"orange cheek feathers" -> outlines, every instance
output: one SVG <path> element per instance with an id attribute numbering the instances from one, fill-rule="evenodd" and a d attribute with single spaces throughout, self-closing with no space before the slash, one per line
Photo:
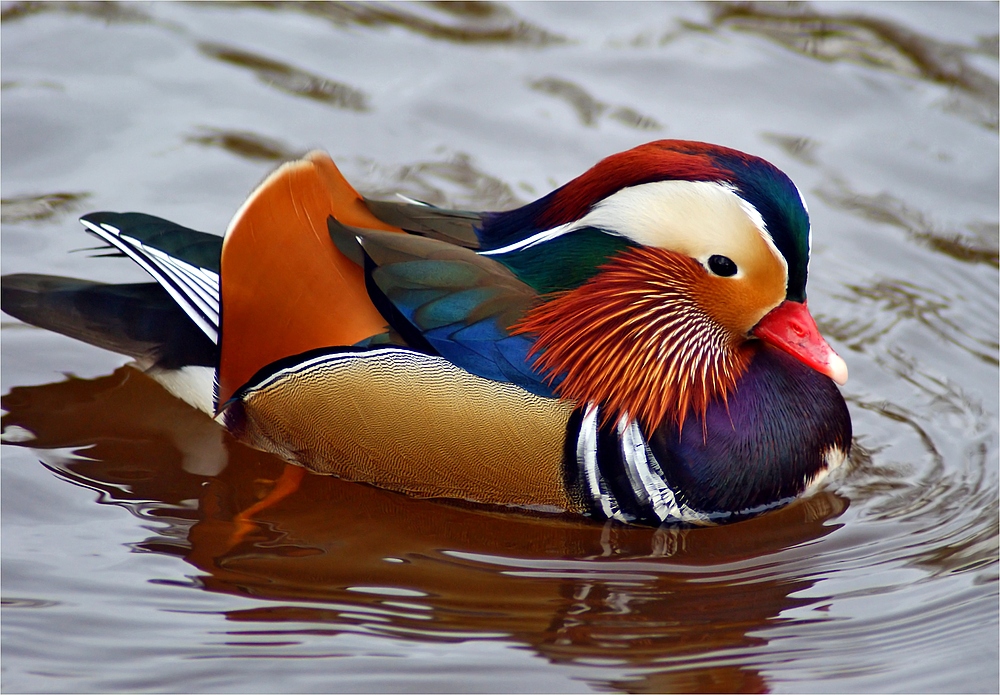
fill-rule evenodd
<path id="1" fill-rule="evenodd" d="M 548 372 L 551 380 L 564 377 L 555 390 L 563 397 L 581 403 L 602 403 L 607 418 L 629 417 L 640 421 L 646 428 L 653 428 L 669 417 L 681 423 L 690 411 L 702 416 L 709 401 L 718 394 L 724 398 L 746 366 L 746 360 L 729 331 L 705 313 L 695 296 L 694 288 L 705 278 L 705 271 L 694 259 L 657 248 L 641 247 L 625 251 L 600 268 L 596 275 L 575 290 L 559 294 L 532 310 L 512 331 L 537 335 L 532 354 L 537 355 L 536 368 Z"/>

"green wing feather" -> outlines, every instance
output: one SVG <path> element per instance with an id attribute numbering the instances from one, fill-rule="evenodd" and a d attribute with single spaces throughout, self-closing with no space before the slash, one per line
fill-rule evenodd
<path id="1" fill-rule="evenodd" d="M 386 301 L 391 307 L 389 314 L 398 313 L 396 328 L 404 338 L 416 331 L 420 341 L 409 340 L 416 347 L 420 342 L 469 372 L 487 378 L 516 384 L 536 394 L 549 396 L 553 393 L 533 369 L 527 355 L 534 341 L 525 335 L 512 335 L 510 329 L 538 300 L 537 292 L 501 263 L 465 248 L 431 238 L 347 227 L 331 220 L 329 226 L 336 244 L 354 258 L 363 250 L 376 305 Z"/>
<path id="2" fill-rule="evenodd" d="M 583 284 L 597 272 L 600 266 L 606 263 L 616 254 L 635 245 L 622 237 L 609 234 L 594 228 L 584 228 L 540 244 L 513 252 L 490 256 L 514 272 L 521 280 L 532 287 L 540 294 L 545 294 L 573 289 Z"/>
<path id="3" fill-rule="evenodd" d="M 123 234 L 139 240 L 142 244 L 159 250 L 170 256 L 219 274 L 223 237 L 190 229 L 164 219 L 141 213 L 96 212 L 85 215 L 83 219 L 98 225 L 107 224 L 117 229 Z"/>

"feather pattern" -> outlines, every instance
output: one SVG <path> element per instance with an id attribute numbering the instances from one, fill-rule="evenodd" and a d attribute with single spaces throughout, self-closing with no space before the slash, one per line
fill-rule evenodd
<path id="1" fill-rule="evenodd" d="M 608 419 L 636 419 L 650 430 L 667 420 L 681 427 L 689 412 L 703 416 L 708 403 L 717 397 L 724 400 L 747 365 L 731 334 L 711 319 L 699 303 L 696 287 L 705 270 L 692 259 L 657 248 L 635 248 L 618 255 L 580 288 L 560 294 L 531 310 L 512 332 L 537 335 L 530 355 L 536 355 L 535 368 L 544 371 L 550 384 L 562 377 L 555 390 L 560 396 L 584 403 L 602 403 Z"/>
<path id="2" fill-rule="evenodd" d="M 107 217 L 106 213 L 102 218 L 87 216 L 81 218 L 82 224 L 92 233 L 131 258 L 148 272 L 168 293 L 213 343 L 218 343 L 220 319 L 219 273 L 176 257 L 139 238 L 123 233 L 121 229 L 102 219 Z"/>
<path id="3" fill-rule="evenodd" d="M 482 227 L 478 231 L 483 252 L 487 253 L 517 244 L 536 235 L 576 221 L 587 214 L 595 204 L 622 189 L 659 181 L 710 181 L 728 185 L 760 215 L 767 232 L 789 266 L 788 299 L 804 302 L 810 241 L 809 219 L 800 191 L 786 175 L 766 160 L 732 149 L 702 142 L 660 139 L 605 158 L 585 173 L 538 200 L 515 210 L 484 214 Z"/>
<path id="4" fill-rule="evenodd" d="M 666 425 L 647 431 L 647 440 L 669 486 L 679 494 L 679 499 L 695 509 L 723 513 L 757 513 L 764 508 L 776 506 L 802 494 L 817 476 L 841 464 L 851 447 L 852 430 L 849 410 L 833 381 L 780 350 L 758 340 L 748 342 L 744 351 L 749 364 L 727 403 L 711 402 L 702 423 L 708 437 L 696 428 L 680 428 Z"/>
<path id="5" fill-rule="evenodd" d="M 218 273 L 220 269 L 223 237 L 191 229 L 165 219 L 143 213 L 93 212 L 86 215 L 81 219 L 95 225 L 109 225 L 140 241 L 144 246 L 154 248 L 170 256 L 192 265 Z"/>
<path id="6" fill-rule="evenodd" d="M 556 191 L 517 210 L 489 214 L 446 210 L 414 201 L 388 203 L 365 200 L 346 182 L 327 155 L 316 152 L 273 172 L 238 211 L 224 240 L 139 213 L 93 213 L 82 219 L 87 229 L 143 266 L 159 283 L 118 287 L 37 275 L 3 278 L 3 307 L 33 323 L 145 359 L 171 391 L 209 411 L 213 365 L 223 420 L 240 440 L 310 468 L 424 497 L 451 497 L 497 504 L 544 504 L 622 522 L 709 524 L 751 515 L 801 494 L 850 451 L 850 415 L 833 380 L 841 372 L 821 336 L 793 331 L 814 325 L 804 305 L 810 222 L 800 193 L 784 174 L 760 158 L 704 143 L 663 140 L 612 156 Z M 194 371 L 202 378 L 197 399 L 186 386 Z"/>
<path id="7" fill-rule="evenodd" d="M 215 367 L 218 357 L 218 348 L 189 318 L 174 299 L 157 282 L 113 285 L 53 276 L 19 274 L 3 276 L 2 293 L 3 311 L 30 323 L 134 358 L 162 369 L 179 369 L 186 366 Z"/>
<path id="8" fill-rule="evenodd" d="M 479 242 L 474 228 L 481 223 L 482 213 L 444 209 L 426 203 L 404 199 L 404 202 L 388 201 L 380 201 L 365 199 L 364 203 L 376 217 L 387 224 L 395 226 L 412 233 L 437 239 L 468 248 L 479 248 Z"/>
<path id="9" fill-rule="evenodd" d="M 331 237 L 342 238 L 349 230 L 356 235 L 366 255 L 366 274 L 369 279 L 369 291 L 395 328 L 411 345 L 439 354 L 472 373 L 495 381 L 513 383 L 536 395 L 552 396 L 551 389 L 544 384 L 526 358 L 533 342 L 525 336 L 511 334 L 509 329 L 535 301 L 536 293 L 501 264 L 467 249 L 429 238 L 349 228 L 329 223 Z"/>

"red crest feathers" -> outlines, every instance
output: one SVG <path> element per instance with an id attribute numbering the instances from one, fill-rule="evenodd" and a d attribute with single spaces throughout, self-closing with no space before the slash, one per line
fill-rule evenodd
<path id="1" fill-rule="evenodd" d="M 604 158 L 590 169 L 555 192 L 547 209 L 542 212 L 538 221 L 540 228 L 552 227 L 578 219 L 584 215 L 594 203 L 622 188 L 660 180 L 679 180 L 702 181 L 727 180 L 733 176 L 731 172 L 718 166 L 713 157 L 718 154 L 747 156 L 733 150 L 705 143 L 677 140 L 659 140 Z"/>

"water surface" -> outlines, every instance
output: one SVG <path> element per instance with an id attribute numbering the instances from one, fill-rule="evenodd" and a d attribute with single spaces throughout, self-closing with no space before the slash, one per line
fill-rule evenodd
<path id="1" fill-rule="evenodd" d="M 280 162 L 314 148 L 327 149 L 360 191 L 387 198 L 398 192 L 430 202 L 476 209 L 511 207 L 542 195 L 611 153 L 663 136 L 716 142 L 764 156 L 789 174 L 807 196 L 814 229 L 809 308 L 852 372 L 845 391 L 857 436 L 850 466 L 814 497 L 760 518 L 718 529 L 645 529 L 409 499 L 369 487 L 311 475 L 298 493 L 247 521 L 239 515 L 276 485 L 282 462 L 244 447 L 112 354 L 2 318 L 3 689 L 16 691 L 686 691 L 996 691 L 998 679 L 998 21 L 996 3 L 736 5 L 585 3 L 443 4 L 10 4 L 2 10 L 2 271 L 48 273 L 119 282 L 144 280 L 142 270 L 122 259 L 91 258 L 76 215 L 91 210 L 139 210 L 219 234 L 250 189 Z"/>

